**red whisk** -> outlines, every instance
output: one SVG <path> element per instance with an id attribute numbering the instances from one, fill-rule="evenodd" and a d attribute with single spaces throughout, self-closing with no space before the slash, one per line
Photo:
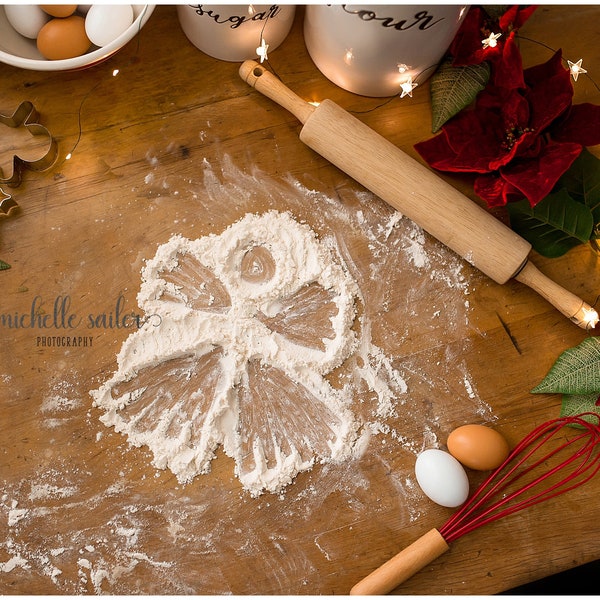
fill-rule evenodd
<path id="1" fill-rule="evenodd" d="M 349 592 L 353 595 L 376 595 L 388 593 L 446 551 L 449 543 L 486 524 L 563 493 L 581 485 L 592 478 L 600 469 L 600 415 L 591 412 L 551 420 L 539 426 L 526 436 L 512 451 L 507 458 L 478 488 L 462 507 L 439 529 L 432 529 L 358 583 Z M 565 426 L 577 426 L 572 437 L 557 444 L 557 439 Z M 535 470 L 540 466 L 546 470 L 536 475 Z M 514 490 L 515 482 L 521 486 Z"/>

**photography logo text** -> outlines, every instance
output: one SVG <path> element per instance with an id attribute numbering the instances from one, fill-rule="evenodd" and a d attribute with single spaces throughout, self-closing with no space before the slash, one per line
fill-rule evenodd
<path id="1" fill-rule="evenodd" d="M 147 323 L 158 327 L 161 320 L 159 315 L 144 316 L 127 308 L 124 296 L 120 295 L 108 310 L 94 311 L 82 311 L 75 306 L 70 295 L 60 295 L 51 300 L 44 299 L 42 295 L 36 295 L 26 310 L 0 314 L 0 327 L 9 330 L 28 330 L 33 333 L 34 342 L 37 347 L 71 347 L 84 348 L 93 346 L 94 333 L 104 330 L 138 329 Z"/>

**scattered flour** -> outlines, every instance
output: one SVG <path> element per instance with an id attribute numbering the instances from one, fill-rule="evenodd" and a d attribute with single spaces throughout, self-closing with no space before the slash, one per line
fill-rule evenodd
<path id="1" fill-rule="evenodd" d="M 189 204 L 183 209 L 206 220 L 208 230 L 222 233 L 194 240 L 175 236 L 147 262 L 138 299 L 149 321 L 122 345 L 115 374 L 93 393 L 107 425 L 119 426 L 131 444 L 154 444 L 155 477 L 147 476 L 145 450 L 134 451 L 108 428 L 96 433 L 98 422 L 81 395 L 90 385 L 57 382 L 40 399 L 41 432 L 53 436 L 42 463 L 30 460 L 21 480 L 7 483 L 0 502 L 0 583 L 27 593 L 33 586 L 59 594 L 166 594 L 329 593 L 338 569 L 352 566 L 352 543 L 365 529 L 385 536 L 430 514 L 410 470 L 410 456 L 444 441 L 440 434 L 453 420 L 473 417 L 491 421 L 492 409 L 481 399 L 466 364 L 470 276 L 463 275 L 464 262 L 430 240 L 419 228 L 363 191 L 340 186 L 335 199 L 291 179 L 283 185 L 259 173 L 244 173 L 225 159 L 220 176 L 206 160 L 203 184 L 162 171 L 160 153 L 148 153 L 149 214 L 158 210 L 163 194 Z M 186 483 L 209 466 L 220 447 L 234 457 L 235 475 L 254 497 L 242 494 L 221 455 L 216 477 L 198 476 L 192 485 L 179 485 L 165 468 L 174 469 Z M 305 239 L 306 254 L 285 282 L 276 269 L 279 252 L 289 252 L 296 238 Z M 257 573 L 257 580 L 243 581 L 224 557 L 238 557 Z M 276 229 L 245 237 L 249 226 L 263 222 Z M 178 212 L 167 226 L 178 232 L 188 213 Z M 252 213 L 265 199 L 282 212 Z M 327 271 L 309 270 L 313 258 Z M 80 455 L 75 430 L 85 436 Z M 404 355 L 404 344 L 411 339 L 411 354 Z M 286 488 L 286 494 L 259 494 Z"/>
<path id="2" fill-rule="evenodd" d="M 11 527 L 15 525 L 29 514 L 29 510 L 25 508 L 14 508 L 9 511 L 8 516 L 8 526 Z"/>
<path id="3" fill-rule="evenodd" d="M 33 482 L 31 486 L 31 491 L 28 497 L 29 500 L 36 500 L 44 498 L 66 498 L 75 495 L 78 490 L 76 486 L 65 486 L 61 487 L 46 483 L 37 483 Z"/>
<path id="4" fill-rule="evenodd" d="M 28 561 L 23 558 L 19 555 L 11 557 L 8 561 L 0 564 L 0 571 L 7 573 L 11 572 L 14 569 L 18 567 L 25 568 L 29 568 Z"/>

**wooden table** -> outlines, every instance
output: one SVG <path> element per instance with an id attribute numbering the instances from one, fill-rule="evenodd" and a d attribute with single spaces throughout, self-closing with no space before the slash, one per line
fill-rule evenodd
<path id="1" fill-rule="evenodd" d="M 72 331 L 59 321 L 44 328 L 1 326 L 0 592 L 12 594 L 139 593 L 150 594 L 345 594 L 362 577 L 430 528 L 442 525 L 454 510 L 434 505 L 418 490 L 413 473 L 415 456 L 423 447 L 443 446 L 451 429 L 468 422 L 490 423 L 513 444 L 536 425 L 559 414 L 560 396 L 529 394 L 561 353 L 587 336 L 530 289 L 513 281 L 501 287 L 463 262 L 301 143 L 295 118 L 238 79 L 238 64 L 215 60 L 192 47 L 181 31 L 174 6 L 159 6 L 139 36 L 106 63 L 76 73 L 41 73 L 0 65 L 3 115 L 30 99 L 59 146 L 59 161 L 46 173 L 25 173 L 23 184 L 12 191 L 19 207 L 0 219 L 0 258 L 13 267 L 1 273 L 2 315 L 28 315 L 33 304 L 46 313 L 74 314 L 83 319 Z M 339 465 L 319 464 L 297 476 L 282 494 L 248 495 L 234 474 L 234 462 L 219 449 L 210 472 L 181 485 L 170 471 L 153 468 L 149 449 L 130 447 L 125 437 L 104 426 L 89 394 L 113 374 L 121 345 L 133 331 L 133 319 L 115 326 L 114 313 L 140 315 L 136 300 L 143 265 L 174 233 L 193 239 L 220 233 L 244 215 L 271 209 L 289 212 L 324 239 L 332 239 L 361 292 L 361 324 L 369 323 L 371 341 L 406 383 L 407 391 L 396 395 L 396 415 L 373 420 L 373 396 L 363 386 L 355 395 L 353 410 L 381 426 L 358 456 Z M 448 552 L 396 591 L 408 594 L 493 594 L 600 557 L 600 478 L 581 488 L 456 540 Z M 281 47 L 269 54 L 270 65 L 290 88 L 308 100 L 332 99 L 414 157 L 413 144 L 431 136 L 428 85 L 419 86 L 412 97 L 385 102 L 348 93 L 328 81 L 312 63 L 303 44 L 301 7 L 291 33 Z M 598 7 L 541 6 L 521 32 L 584 63 L 592 73 L 600 58 L 595 41 Z M 592 304 L 600 288 L 598 257 L 584 245 L 555 260 L 531 257 L 539 269 Z M 542 63 L 551 53 L 542 44 L 521 42 L 526 64 Z M 585 77 L 576 84 L 576 102 L 598 102 L 598 90 Z M 474 200 L 470 178 L 446 177 Z M 66 333 L 82 339 L 68 347 L 55 340 Z M 31 143 L 21 132 L 16 148 Z M 14 149 L 2 153 L 3 169 Z M 88 314 L 99 327 L 90 330 Z"/>

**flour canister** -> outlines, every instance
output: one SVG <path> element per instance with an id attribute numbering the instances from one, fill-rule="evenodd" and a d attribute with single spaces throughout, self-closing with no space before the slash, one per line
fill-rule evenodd
<path id="1" fill-rule="evenodd" d="M 192 44 L 205 53 L 217 59 L 234 62 L 239 62 L 259 56 L 258 49 L 263 41 L 267 52 L 274 50 L 282 43 L 289 33 L 292 26 L 295 13 L 295 5 L 249 5 L 177 4 L 177 10 L 179 21 L 183 31 Z"/>
<path id="2" fill-rule="evenodd" d="M 468 10 L 468 5 L 431 5 L 423 6 L 401 5 L 367 5 L 311 4 L 306 7 L 304 26 L 305 43 L 313 62 L 325 76 L 340 87 L 357 94 L 375 97 L 392 96 L 401 92 L 401 84 L 410 81 L 419 84 L 431 76 L 449 46 Z"/>

